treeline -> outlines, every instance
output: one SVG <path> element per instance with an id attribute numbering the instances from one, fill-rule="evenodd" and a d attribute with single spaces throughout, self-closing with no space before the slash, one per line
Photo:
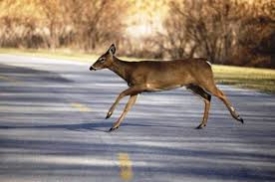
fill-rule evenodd
<path id="1" fill-rule="evenodd" d="M 275 2 L 267 0 L 261 1 L 256 0 L 251 5 L 247 1 L 229 0 L 204 0 L 200 1 L 184 0 L 180 2 L 174 1 L 170 2 L 170 12 L 165 22 L 167 31 L 166 44 L 162 44 L 172 57 L 187 57 L 200 56 L 207 57 L 211 62 L 221 64 L 228 64 L 263 67 L 275 67 L 275 10 Z"/>
<path id="2" fill-rule="evenodd" d="M 89 52 L 98 52 L 115 42 L 119 48 L 121 55 L 151 58 L 174 58 L 207 57 L 212 63 L 275 68 L 275 2 L 271 0 L 256 0 L 252 1 L 238 0 L 167 0 L 159 1 L 125 0 L 65 0 L 1 0 L 0 5 L 0 47 L 26 48 L 39 49 L 37 48 L 50 49 L 67 48 Z M 149 36 L 135 37 L 125 31 L 135 22 L 130 22 L 128 17 L 141 13 L 149 13 L 149 21 L 155 27 Z M 161 19 L 161 26 L 157 26 L 155 11 L 164 7 L 165 16 Z"/>
<path id="3" fill-rule="evenodd" d="M 2 0 L 0 6 L 2 11 L 0 21 L 0 46 L 3 47 L 45 48 L 54 49 L 62 47 L 69 47 L 76 48 L 87 51 L 96 49 L 96 47 L 112 39 L 114 41 L 121 36 L 119 35 L 123 30 L 122 18 L 127 10 L 127 4 L 122 1 L 110 0 L 65 0 L 67 1 L 59 0 Z"/>

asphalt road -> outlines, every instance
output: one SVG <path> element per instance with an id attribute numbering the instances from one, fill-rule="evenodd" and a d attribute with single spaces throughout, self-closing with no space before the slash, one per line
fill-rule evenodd
<path id="1" fill-rule="evenodd" d="M 156 93 L 150 93 L 139 96 L 137 103 L 127 116 L 121 127 L 117 131 L 110 133 L 106 132 L 117 118 L 123 109 L 126 99 L 122 101 L 112 117 L 105 121 L 106 113 L 120 91 L 127 87 L 123 81 L 108 70 L 95 72 L 88 72 L 90 64 L 48 59 L 10 55 L 0 55 L 0 181 L 27 182 L 66 181 L 106 181 L 110 182 L 125 181 L 147 182 L 196 181 L 275 181 L 275 96 L 227 86 L 218 86 L 226 93 L 233 104 L 245 121 L 244 125 L 239 124 L 232 118 L 223 104 L 218 99 L 213 98 L 207 127 L 202 130 L 193 129 L 200 123 L 203 112 L 203 101 L 184 89 L 180 89 Z"/>

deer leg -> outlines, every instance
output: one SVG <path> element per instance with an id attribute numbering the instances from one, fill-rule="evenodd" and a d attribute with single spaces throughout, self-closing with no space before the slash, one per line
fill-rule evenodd
<path id="1" fill-rule="evenodd" d="M 107 111 L 106 119 L 110 118 L 114 111 L 116 106 L 123 97 L 121 93 L 117 98 L 113 104 L 110 108 L 108 112 Z"/>
<path id="2" fill-rule="evenodd" d="M 215 86 L 216 87 L 212 87 L 214 88 L 207 90 L 215 96 L 217 97 L 225 104 L 229 111 L 232 117 L 238 121 L 242 123 L 244 123 L 244 121 L 236 111 L 235 109 L 230 102 L 224 93 Z"/>
<path id="3" fill-rule="evenodd" d="M 135 86 L 131 87 L 127 89 L 120 93 L 118 97 L 117 97 L 115 101 L 112 105 L 107 113 L 106 118 L 106 119 L 110 118 L 113 113 L 115 109 L 115 108 L 119 102 L 122 98 L 128 95 L 135 95 L 143 91 L 143 87 L 139 86 Z"/>
<path id="4" fill-rule="evenodd" d="M 187 88 L 192 90 L 194 93 L 198 95 L 202 98 L 203 98 L 205 104 L 204 113 L 202 121 L 199 126 L 196 127 L 196 129 L 201 129 L 206 126 L 209 114 L 209 111 L 211 103 L 211 95 L 209 94 L 204 90 L 200 87 L 195 85 L 191 85 L 187 87 Z"/>
<path id="5" fill-rule="evenodd" d="M 116 100 L 111 107 L 108 113 L 107 114 L 106 118 L 109 118 L 112 114 L 116 106 L 122 98 L 129 95 L 131 96 L 125 108 L 123 113 L 120 118 L 119 118 L 117 122 L 115 122 L 113 126 L 109 131 L 114 131 L 112 130 L 117 129 L 127 113 L 135 102 L 136 100 L 136 95 L 140 93 L 146 89 L 147 88 L 141 85 L 140 85 L 138 86 L 134 86 L 127 89 L 120 93 Z"/>
<path id="6" fill-rule="evenodd" d="M 220 91 L 219 95 L 218 96 L 219 99 L 223 101 L 223 102 L 226 106 L 230 112 L 232 117 L 238 121 L 242 123 L 244 123 L 243 119 L 242 119 L 238 113 L 237 113 L 235 109 L 227 98 L 224 93 Z"/>
<path id="7" fill-rule="evenodd" d="M 137 99 L 137 95 L 138 97 L 137 93 L 136 95 L 131 95 L 128 102 L 125 107 L 123 111 L 123 112 L 119 118 L 113 125 L 110 129 L 109 131 L 112 131 L 118 128 L 128 112 L 129 112 L 132 107 L 135 103 Z"/>

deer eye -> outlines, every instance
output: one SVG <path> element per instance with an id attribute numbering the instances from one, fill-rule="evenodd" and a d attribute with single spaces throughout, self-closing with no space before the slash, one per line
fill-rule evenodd
<path id="1" fill-rule="evenodd" d="M 105 57 L 101 57 L 99 60 L 100 63 L 102 63 L 107 59 Z"/>

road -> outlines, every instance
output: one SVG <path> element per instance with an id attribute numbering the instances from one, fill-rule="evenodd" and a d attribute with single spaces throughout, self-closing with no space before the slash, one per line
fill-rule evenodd
<path id="1" fill-rule="evenodd" d="M 110 182 L 125 181 L 145 182 L 198 181 L 275 181 L 275 96 L 249 90 L 220 85 L 219 88 L 225 92 L 245 121 L 244 125 L 239 124 L 232 118 L 223 104 L 218 99 L 213 98 L 207 127 L 202 130 L 193 129 L 201 122 L 204 106 L 203 101 L 184 89 L 180 89 L 156 93 L 143 94 L 139 96 L 137 103 L 130 112 L 119 129 L 111 133 L 106 132 L 120 114 L 127 100 L 122 101 L 112 117 L 107 120 L 103 119 L 110 106 L 120 92 L 127 87 L 123 81 L 108 70 L 93 72 L 88 71 L 90 64 L 61 60 L 1 54 L 0 59 L 0 182 L 59 181 L 106 181 Z"/>

